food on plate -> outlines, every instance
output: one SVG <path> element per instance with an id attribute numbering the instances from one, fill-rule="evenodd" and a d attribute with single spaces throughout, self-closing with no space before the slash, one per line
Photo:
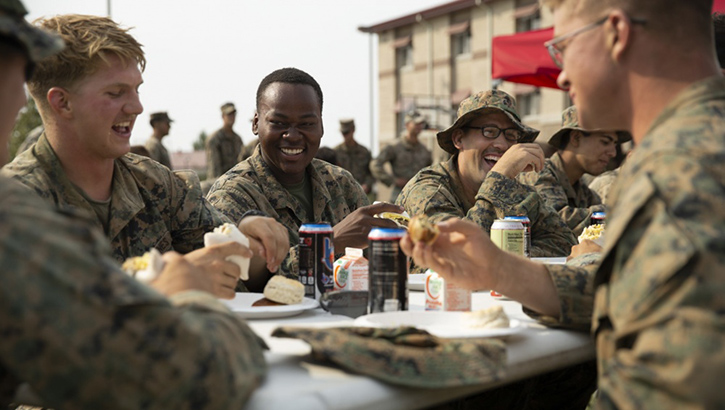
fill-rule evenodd
<path id="1" fill-rule="evenodd" d="M 290 279 L 280 275 L 274 275 L 268 282 L 263 291 L 265 298 L 281 304 L 297 304 L 302 303 L 305 291 L 304 286 L 298 280 Z"/>
<path id="2" fill-rule="evenodd" d="M 204 237 L 204 246 L 210 246 L 235 241 L 249 248 L 249 240 L 244 234 L 240 232 L 236 225 L 229 223 L 224 223 L 212 231 L 205 234 Z M 238 265 L 240 269 L 240 278 L 243 280 L 249 280 L 249 269 L 250 259 L 239 255 L 231 255 L 225 259 Z"/>
<path id="3" fill-rule="evenodd" d="M 510 326 L 510 322 L 508 317 L 504 311 L 501 305 L 495 305 L 488 308 L 467 313 L 466 318 L 466 324 L 472 328 L 506 328 Z"/>
<path id="4" fill-rule="evenodd" d="M 603 238 L 605 227 L 605 225 L 601 224 L 591 225 L 585 228 L 582 233 L 579 237 L 579 242 L 581 242 L 585 239 L 591 240 L 595 242 L 601 246 L 603 246 Z"/>
<path id="5" fill-rule="evenodd" d="M 417 215 L 411 219 L 409 226 L 409 232 L 413 241 L 417 242 L 421 241 L 431 245 L 437 238 L 439 234 L 439 230 L 437 226 L 431 222 L 425 215 Z"/>
<path id="6" fill-rule="evenodd" d="M 122 269 L 131 276 L 144 283 L 149 283 L 155 280 L 160 275 L 164 265 L 161 254 L 157 249 L 153 248 L 148 252 L 144 253 L 142 256 L 132 257 L 125 260 L 122 265 Z"/>
<path id="7" fill-rule="evenodd" d="M 266 298 L 261 298 L 253 303 L 252 306 L 256 307 L 265 306 L 279 306 L 283 305 L 282 303 L 276 302 Z"/>
<path id="8" fill-rule="evenodd" d="M 401 214 L 397 213 L 389 212 L 385 212 L 375 215 L 377 217 L 391 220 L 396 223 L 399 227 L 407 229 L 409 225 L 410 219 L 407 213 L 405 212 Z"/>

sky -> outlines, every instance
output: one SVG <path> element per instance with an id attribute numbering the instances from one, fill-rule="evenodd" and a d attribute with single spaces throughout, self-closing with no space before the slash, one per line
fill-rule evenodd
<path id="1" fill-rule="evenodd" d="M 139 0 L 22 0 L 29 12 L 28 19 L 69 13 L 107 15 L 108 1 L 111 1 L 111 17 L 125 27 L 133 27 L 130 33 L 144 45 L 147 61 L 143 84 L 140 91 L 144 112 L 137 118 L 131 138 L 131 144 L 142 144 L 151 134 L 148 114 L 166 110 L 174 121 L 169 135 L 162 141 L 169 151 L 190 151 L 202 131 L 210 134 L 222 126 L 220 106 L 227 101 L 234 102 L 238 111 L 235 131 L 247 142 L 253 138 L 250 121 L 254 111 L 257 86 L 266 75 L 279 68 L 295 67 L 310 73 L 320 84 L 324 93 L 323 123 L 326 132 L 320 145 L 333 147 L 343 141 L 339 131 L 339 119 L 353 117 L 356 123 L 356 141 L 370 148 L 370 35 L 356 30 L 361 26 L 369 26 L 449 2 L 444 0 Z M 373 35 L 374 99 L 374 129 L 377 133 L 377 36 Z"/>

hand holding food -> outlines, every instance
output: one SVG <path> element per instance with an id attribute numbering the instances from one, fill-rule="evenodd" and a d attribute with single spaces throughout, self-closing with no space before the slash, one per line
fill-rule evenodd
<path id="1" fill-rule="evenodd" d="M 440 232 L 437 226 L 431 222 L 425 215 L 417 215 L 410 220 L 409 228 L 409 233 L 414 242 L 423 242 L 427 244 L 432 244 L 437 238 Z"/>
<path id="2" fill-rule="evenodd" d="M 604 237 L 605 225 L 601 224 L 597 224 L 595 225 L 591 225 L 585 228 L 582 233 L 578 238 L 580 243 L 584 240 L 587 239 L 592 241 L 603 248 L 604 242 Z"/>
<path id="3" fill-rule="evenodd" d="M 230 223 L 224 223 L 224 224 L 216 228 L 211 232 L 206 233 L 204 236 L 204 246 L 210 246 L 235 241 L 249 248 L 249 239 L 243 234 L 239 230 L 236 226 Z M 238 265 L 240 270 L 240 280 L 249 280 L 249 270 L 250 258 L 239 255 L 230 255 L 225 259 Z"/>
<path id="4" fill-rule="evenodd" d="M 153 248 L 148 252 L 144 253 L 144 255 L 136 257 L 131 257 L 125 260 L 122 265 L 122 269 L 137 280 L 143 283 L 149 284 L 159 277 L 164 267 L 164 262 L 160 253 L 157 249 Z"/>

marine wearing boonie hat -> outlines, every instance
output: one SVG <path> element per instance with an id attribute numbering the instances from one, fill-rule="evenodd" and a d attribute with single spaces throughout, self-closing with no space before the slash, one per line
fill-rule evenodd
<path id="1" fill-rule="evenodd" d="M 516 104 L 514 98 L 505 92 L 498 90 L 489 90 L 480 92 L 466 99 L 460 103 L 455 123 L 447 129 L 437 134 L 437 140 L 440 147 L 449 153 L 455 154 L 459 151 L 452 142 L 452 137 L 453 131 L 460 128 L 476 117 L 495 112 L 501 112 L 507 115 L 516 126 L 524 133 L 524 137 L 518 143 L 526 143 L 534 141 L 540 131 L 523 125 L 516 110 Z"/>
<path id="2" fill-rule="evenodd" d="M 222 114 L 226 115 L 234 113 L 237 111 L 234 104 L 230 102 L 226 103 L 221 106 L 221 110 Z"/>
<path id="3" fill-rule="evenodd" d="M 12 39 L 17 40 L 26 52 L 31 64 L 28 65 L 28 77 L 32 72 L 33 64 L 62 50 L 64 43 L 60 38 L 41 29 L 32 26 L 24 19 L 28 12 L 19 0 L 0 0 L 0 36 Z"/>
<path id="4" fill-rule="evenodd" d="M 575 130 L 587 133 L 594 133 L 607 132 L 607 130 L 600 129 L 588 130 L 579 127 L 576 106 L 570 106 L 562 112 L 562 128 L 558 131 L 548 140 L 548 144 L 558 149 L 562 149 L 565 148 L 562 143 L 565 138 L 571 131 Z M 620 144 L 631 140 L 631 134 L 625 131 L 613 131 L 618 137 L 617 143 Z"/>
<path id="5" fill-rule="evenodd" d="M 355 130 L 355 126 L 354 119 L 348 118 L 344 119 L 340 119 L 339 121 L 340 125 L 340 131 L 342 134 L 346 134 L 350 132 Z"/>

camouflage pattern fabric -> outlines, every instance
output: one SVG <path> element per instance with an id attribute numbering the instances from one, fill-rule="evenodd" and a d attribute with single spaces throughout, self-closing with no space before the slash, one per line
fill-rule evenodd
<path id="1" fill-rule="evenodd" d="M 146 157 L 129 154 L 115 160 L 108 235 L 113 251 L 113 256 L 120 264 L 128 257 L 141 255 L 153 247 L 163 253 L 170 250 L 186 253 L 203 246 L 203 235 L 228 220 L 211 206 L 202 196 L 198 178 L 194 172 L 173 172 Z M 85 212 L 103 232 L 103 223 L 96 218 L 91 205 L 78 191 L 66 175 L 47 138 L 43 135 L 35 146 L 20 155 L 2 169 L 2 174 L 13 177 L 29 187 L 49 203 L 60 209 L 72 209 L 78 212 Z"/>
<path id="2" fill-rule="evenodd" d="M 119 270 L 103 234 L 72 213 L 54 209 L 16 181 L 0 176 L 0 258 L 3 262 L 3 285 L 0 290 L 0 407 L 6 408 L 18 386 L 26 382 L 47 406 L 59 409 L 220 409 L 241 408 L 266 373 L 266 365 L 259 340 L 247 325 L 210 295 L 202 292 L 185 292 L 168 299 Z"/>
<path id="3" fill-rule="evenodd" d="M 457 154 L 452 159 L 421 170 L 403 189 L 396 203 L 403 206 L 410 216 L 425 214 L 435 223 L 454 217 L 468 219 L 480 225 L 488 233 L 494 220 L 508 216 L 527 215 L 531 221 L 532 241 L 531 257 L 569 256 L 572 246 L 578 242 L 571 231 L 554 210 L 547 206 L 533 188 L 521 184 L 496 172 L 489 172 L 480 187 L 474 204 L 468 202 L 457 169 Z"/>
<path id="4" fill-rule="evenodd" d="M 424 146 L 420 142 L 413 144 L 403 138 L 400 142 L 385 147 L 376 158 L 371 161 L 370 168 L 373 176 L 388 187 L 395 184 L 395 178 L 404 178 L 407 180 L 415 176 L 418 171 L 432 164 L 432 157 L 430 151 Z M 402 188 L 393 185 L 393 189 L 391 196 L 390 201 L 394 203 Z M 392 171 L 392 175 L 383 168 L 386 163 L 390 163 Z"/>
<path id="5" fill-rule="evenodd" d="M 210 203 L 233 221 L 238 221 L 247 210 L 260 210 L 285 226 L 288 230 L 291 250 L 280 268 L 284 273 L 295 277 L 299 275 L 298 258 L 299 226 L 306 223 L 326 222 L 334 226 L 356 209 L 369 204 L 367 197 L 360 186 L 348 171 L 318 159 L 313 159 L 306 169 L 312 180 L 313 214 L 309 215 L 302 205 L 278 182 L 261 156 L 261 148 L 258 147 L 253 156 L 238 165 L 217 180 L 211 189 L 207 197 Z M 344 253 L 344 249 L 335 250 L 338 255 Z"/>
<path id="6" fill-rule="evenodd" d="M 575 235 L 579 236 L 585 227 L 589 226 L 592 213 L 606 211 L 605 207 L 600 200 L 599 196 L 578 180 L 572 185 L 568 178 L 561 157 L 558 152 L 545 161 L 545 166 L 539 173 L 533 172 L 522 173 L 517 177 L 519 181 L 535 188 L 539 194 L 550 207 L 556 210 Z"/>
<path id="7" fill-rule="evenodd" d="M 63 41 L 57 36 L 46 31 L 33 26 L 26 21 L 25 17 L 28 13 L 26 9 L 19 0 L 0 0 L 0 35 L 18 41 L 23 47 L 27 51 L 30 61 L 35 63 L 60 51 L 64 45 Z"/>
<path id="8" fill-rule="evenodd" d="M 243 145 L 241 137 L 237 133 L 228 134 L 222 129 L 218 129 L 206 142 L 207 172 L 207 179 L 216 178 L 222 175 L 237 164 Z"/>
<path id="9" fill-rule="evenodd" d="M 254 139 L 250 141 L 250 142 L 243 146 L 239 154 L 238 161 L 236 162 L 240 162 L 243 161 L 252 156 L 257 146 L 258 146 L 259 142 L 258 138 L 254 138 Z"/>
<path id="10" fill-rule="evenodd" d="M 350 147 L 343 142 L 334 148 L 337 155 L 337 161 L 339 166 L 349 171 L 360 185 L 367 185 L 372 188 L 375 182 L 375 180 L 370 169 L 370 163 L 372 159 L 370 151 L 362 145 L 356 143 L 354 146 Z"/>
<path id="11" fill-rule="evenodd" d="M 603 259 L 599 270 L 594 274 L 595 265 L 581 269 L 560 265 L 548 265 L 548 269 L 561 298 L 561 315 L 559 322 L 591 327 L 597 342 L 599 381 L 598 407 L 606 409 L 623 408 L 677 408 L 700 409 L 725 407 L 725 391 L 719 382 L 725 378 L 725 318 L 725 206 L 725 79 L 714 77 L 694 84 L 684 91 L 662 112 L 622 169 L 608 200 L 612 208 L 608 216 Z"/>
<path id="12" fill-rule="evenodd" d="M 283 327 L 274 330 L 271 336 L 302 339 L 311 345 L 313 357 L 318 360 L 331 362 L 351 371 L 373 377 L 389 383 L 411 387 L 434 388 L 468 386 L 499 380 L 505 375 L 506 351 L 504 342 L 493 338 L 483 339 L 439 339 L 422 330 L 409 327 L 391 328 L 365 328 L 361 327 L 321 329 L 317 328 Z"/>
<path id="13" fill-rule="evenodd" d="M 613 186 L 619 174 L 619 168 L 606 172 L 594 178 L 588 185 L 589 189 L 595 193 L 600 197 L 602 203 L 605 204 L 611 187 Z"/>
<path id="14" fill-rule="evenodd" d="M 171 169 L 171 163 L 170 158 L 168 152 L 161 142 L 161 141 L 154 137 L 150 137 L 145 143 L 145 147 L 148 151 L 151 158 L 160 163 Z"/>

